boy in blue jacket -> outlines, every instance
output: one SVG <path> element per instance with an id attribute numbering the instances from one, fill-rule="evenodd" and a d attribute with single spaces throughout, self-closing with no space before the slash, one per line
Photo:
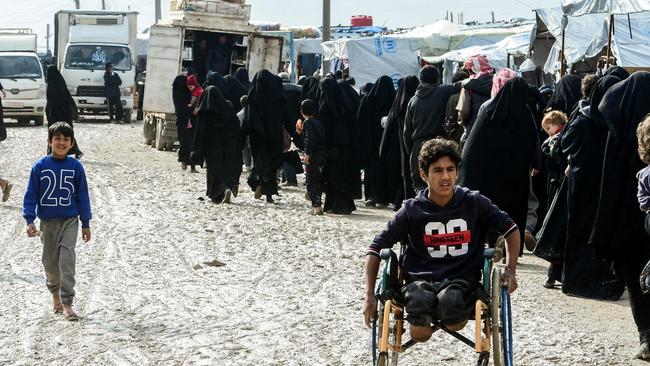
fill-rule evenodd
<path id="1" fill-rule="evenodd" d="M 23 216 L 27 222 L 26 232 L 29 237 L 40 235 L 43 246 L 42 261 L 46 276 L 46 284 L 53 297 L 53 308 L 55 313 L 63 313 L 66 320 L 77 320 L 78 316 L 72 308 L 75 280 L 75 250 L 79 221 L 82 223 L 82 239 L 86 242 L 91 239 L 90 223 L 91 217 L 91 210 L 87 183 L 84 168 L 78 160 L 68 156 L 69 151 L 75 143 L 74 132 L 71 126 L 64 122 L 56 122 L 48 128 L 48 144 L 51 149 L 51 154 L 39 159 L 32 168 L 23 205 Z M 36 229 L 34 222 L 37 216 L 40 220 L 40 231 Z"/>
<path id="2" fill-rule="evenodd" d="M 418 157 L 420 177 L 428 185 L 416 198 L 407 200 L 382 232 L 375 237 L 367 252 L 365 268 L 366 295 L 364 307 L 365 322 L 368 327 L 376 314 L 377 305 L 374 293 L 380 260 L 379 255 L 382 248 L 390 248 L 398 241 L 406 245 L 403 261 L 403 268 L 406 274 L 406 285 L 402 288 L 411 338 L 415 341 L 422 342 L 429 339 L 433 331 L 431 324 L 434 320 L 439 320 L 450 330 L 459 330 L 464 327 L 476 300 L 481 294 L 480 280 L 487 232 L 491 230 L 497 231 L 506 238 L 507 245 L 506 260 L 507 264 L 501 280 L 511 294 L 518 287 L 515 275 L 520 244 L 519 229 L 510 217 L 478 192 L 456 185 L 461 159 L 457 143 L 437 137 L 423 144 Z"/>

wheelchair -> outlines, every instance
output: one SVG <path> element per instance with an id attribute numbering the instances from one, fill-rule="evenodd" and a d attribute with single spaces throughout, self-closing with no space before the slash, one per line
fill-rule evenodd
<path id="1" fill-rule="evenodd" d="M 432 326 L 435 334 L 439 329 L 475 349 L 478 356 L 477 366 L 488 366 L 491 353 L 494 366 L 513 366 L 513 351 L 511 313 L 511 306 L 510 297 L 505 287 L 501 286 L 501 269 L 493 265 L 494 249 L 486 249 L 484 255 L 484 263 L 482 271 L 482 283 L 485 293 L 489 295 L 487 303 L 479 298 L 475 304 L 474 320 L 475 324 L 475 337 L 474 342 L 458 332 L 447 329 L 440 321 L 434 320 Z M 381 259 L 384 264 L 381 277 L 375 293 L 378 304 L 378 311 L 377 316 L 372 325 L 372 360 L 374 366 L 397 366 L 399 355 L 417 343 L 412 340 L 403 341 L 404 331 L 405 313 L 401 298 L 400 289 L 405 283 L 401 260 L 405 248 L 402 244 L 399 257 L 393 249 L 383 249 L 380 254 Z"/>

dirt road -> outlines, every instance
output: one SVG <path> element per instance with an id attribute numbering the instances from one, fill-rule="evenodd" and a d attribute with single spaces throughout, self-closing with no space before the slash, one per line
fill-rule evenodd
<path id="1" fill-rule="evenodd" d="M 303 188 L 286 188 L 274 206 L 253 199 L 252 192 L 245 189 L 232 205 L 214 205 L 198 199 L 204 192 L 205 173 L 191 174 L 180 170 L 174 153 L 160 152 L 141 144 L 141 123 L 127 125 L 77 124 L 76 130 L 88 176 L 93 207 L 93 240 L 89 243 L 78 242 L 76 308 L 83 317 L 79 322 L 67 322 L 51 312 L 51 298 L 43 282 L 40 241 L 26 237 L 21 213 L 22 199 L 31 165 L 45 151 L 46 129 L 33 127 L 9 128 L 8 140 L 0 144 L 0 176 L 14 182 L 14 192 L 7 204 L 0 204 L 0 292 L 5 294 L 0 301 L 0 364 L 37 365 L 63 364 L 70 365 L 370 365 L 370 332 L 363 324 L 361 312 L 363 293 L 362 265 L 366 246 L 391 215 L 392 211 L 361 209 L 351 216 L 309 217 Z M 515 362 L 519 365 L 646 365 L 630 359 L 638 343 L 627 299 L 609 303 L 567 297 L 558 290 L 544 290 L 546 263 L 529 255 L 523 256 L 518 271 L 520 288 L 513 297 L 515 344 Z M 476 359 L 474 351 L 443 334 L 435 334 L 434 341 L 414 347 L 404 355 L 399 365 L 441 364 L 450 365 L 472 365 Z M 204 263 L 216 259 L 226 264 L 217 268 Z"/>

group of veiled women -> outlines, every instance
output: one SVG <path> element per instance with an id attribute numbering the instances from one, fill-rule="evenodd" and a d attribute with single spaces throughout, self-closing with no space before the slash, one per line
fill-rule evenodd
<path id="1" fill-rule="evenodd" d="M 648 357 L 648 341 L 650 337 L 650 297 L 642 294 L 638 279 L 643 268 L 650 259 L 650 238 L 644 228 L 645 213 L 640 210 L 637 198 L 637 172 L 645 166 L 637 151 L 637 127 L 650 112 L 647 96 L 650 91 L 650 72 L 637 72 L 631 75 L 621 67 L 611 67 L 601 76 L 590 75 L 582 79 L 574 75 L 568 75 L 560 80 L 548 104 L 549 109 L 563 112 L 569 117 L 566 126 L 558 133 L 558 141 L 546 157 L 548 178 L 548 212 L 537 236 L 539 240 L 534 253 L 550 262 L 548 285 L 561 280 L 563 293 L 596 299 L 617 300 L 627 287 L 633 316 L 638 329 L 643 350 L 636 355 L 640 358 Z"/>

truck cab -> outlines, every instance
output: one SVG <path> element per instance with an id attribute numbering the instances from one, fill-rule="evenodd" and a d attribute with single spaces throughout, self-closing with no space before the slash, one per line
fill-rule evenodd
<path id="1" fill-rule="evenodd" d="M 106 113 L 108 108 L 105 94 L 104 77 L 106 63 L 111 62 L 115 73 L 123 80 L 120 88 L 122 105 L 124 109 L 125 122 L 130 122 L 133 105 L 135 74 L 134 52 L 137 32 L 136 27 L 137 12 L 70 11 L 59 11 L 55 18 L 55 55 L 57 65 L 81 114 L 92 115 Z"/>
<path id="2" fill-rule="evenodd" d="M 6 94 L 2 101 L 4 117 L 15 119 L 21 124 L 28 123 L 31 119 L 38 125 L 42 125 L 44 120 L 44 113 L 46 101 L 46 84 L 42 65 L 36 53 L 36 34 L 31 33 L 30 29 L 0 29 L 0 82 Z"/>

